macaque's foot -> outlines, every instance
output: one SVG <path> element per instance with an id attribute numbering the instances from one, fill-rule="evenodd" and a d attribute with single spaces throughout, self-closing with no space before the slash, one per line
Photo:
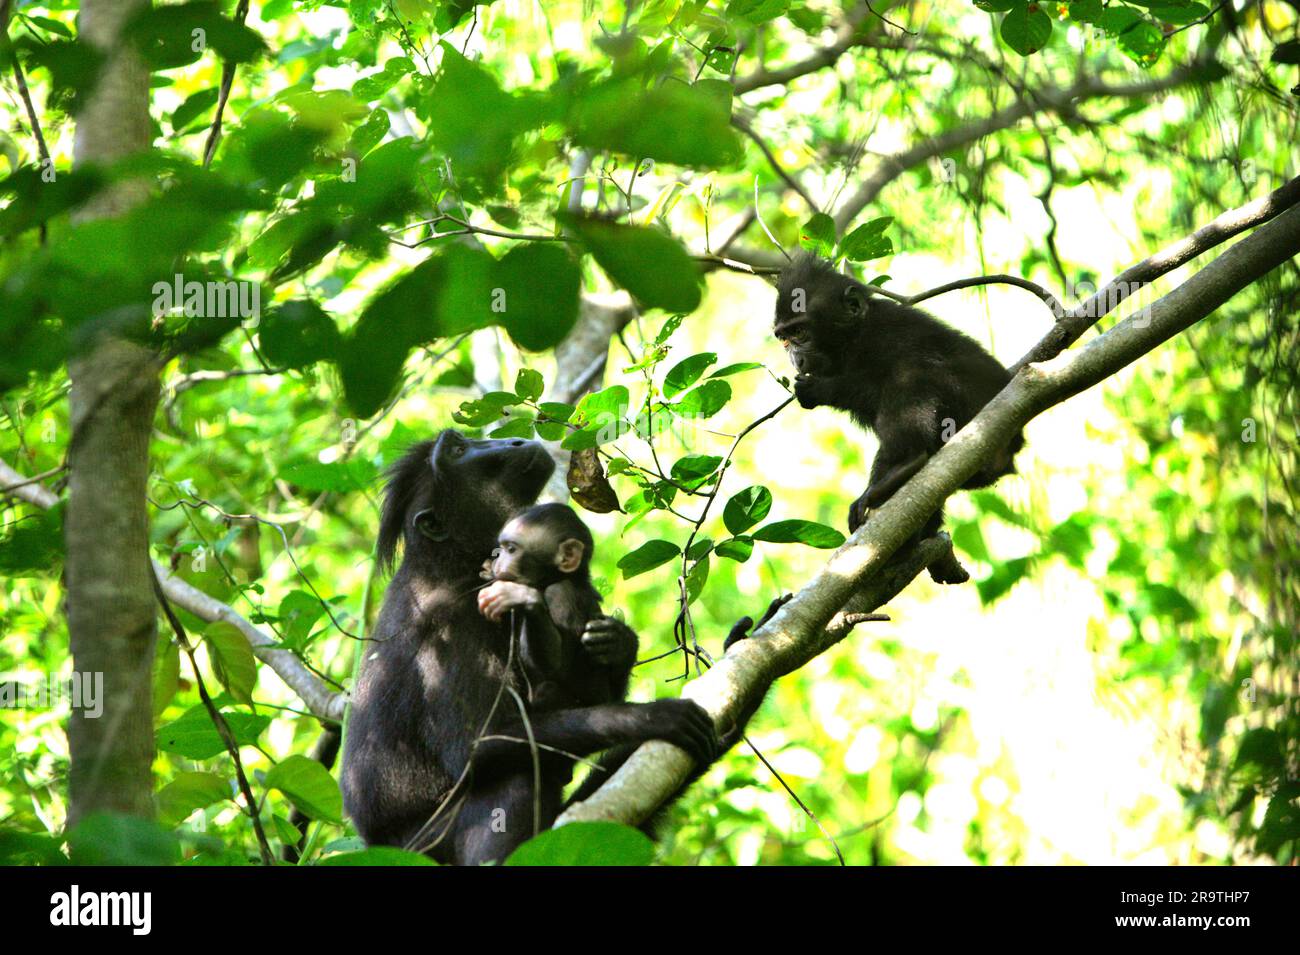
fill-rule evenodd
<path id="1" fill-rule="evenodd" d="M 735 643 L 747 638 L 750 633 L 751 628 L 756 628 L 753 619 L 748 615 L 739 619 L 732 627 L 724 643 L 723 654 Z M 768 623 L 778 610 L 793 598 L 793 594 L 785 594 L 772 600 L 756 626 L 761 627 Z"/>
<path id="2" fill-rule="evenodd" d="M 960 563 L 950 549 L 946 553 L 930 565 L 928 569 L 931 577 L 937 584 L 953 585 L 965 583 L 970 579 L 970 575 Z"/>
<path id="3" fill-rule="evenodd" d="M 869 491 L 863 493 L 851 506 L 849 512 L 848 525 L 850 533 L 855 532 L 869 520 L 873 509 L 868 503 Z"/>

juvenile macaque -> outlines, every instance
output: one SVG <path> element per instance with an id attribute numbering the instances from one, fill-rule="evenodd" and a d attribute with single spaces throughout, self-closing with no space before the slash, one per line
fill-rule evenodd
<path id="1" fill-rule="evenodd" d="M 786 268 L 779 278 L 774 333 L 785 347 L 796 372 L 795 395 L 804 409 L 825 405 L 848 411 L 857 423 L 875 433 L 880 445 L 871 467 L 868 487 L 850 508 L 848 523 L 851 532 L 863 524 L 871 510 L 883 504 L 1011 380 L 1008 371 L 975 341 L 924 312 L 871 294 L 866 286 L 836 271 L 826 260 L 803 255 Z M 968 489 L 984 487 L 1014 470 L 1013 458 L 1024 442 L 1018 433 L 962 486 Z M 942 583 L 961 583 L 969 577 L 951 558 L 930 568 L 932 577 Z M 933 536 L 942 525 L 942 508 L 928 520 L 918 537 Z"/>
<path id="2" fill-rule="evenodd" d="M 594 548 L 591 532 L 573 510 L 562 504 L 537 505 L 509 521 L 499 535 L 497 549 L 488 569 L 493 582 L 479 593 L 479 607 L 484 616 L 493 621 L 501 620 L 512 608 L 520 611 L 520 658 L 529 689 L 531 707 L 539 712 L 565 707 L 597 704 L 623 699 L 627 688 L 626 668 L 631 661 L 619 658 L 624 644 L 611 638 L 610 619 L 602 615 L 600 597 L 591 582 L 590 563 Z"/>

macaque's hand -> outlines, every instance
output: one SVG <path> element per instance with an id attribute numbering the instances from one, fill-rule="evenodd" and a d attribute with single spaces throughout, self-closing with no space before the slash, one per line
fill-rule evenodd
<path id="1" fill-rule="evenodd" d="M 807 409 L 814 408 L 826 403 L 826 399 L 821 381 L 822 380 L 805 375 L 798 375 L 794 382 L 794 394 L 801 407 Z"/>
<path id="2" fill-rule="evenodd" d="M 520 583 L 496 581 L 478 592 L 478 607 L 483 616 L 494 622 L 499 622 L 508 611 L 515 608 L 534 609 L 542 605 L 543 597 L 539 590 Z"/>
<path id="3" fill-rule="evenodd" d="M 638 638 L 635 632 L 623 622 L 613 617 L 601 616 L 589 621 L 581 638 L 582 648 L 592 659 L 601 664 L 615 666 L 630 666 L 635 660 L 638 648 Z"/>

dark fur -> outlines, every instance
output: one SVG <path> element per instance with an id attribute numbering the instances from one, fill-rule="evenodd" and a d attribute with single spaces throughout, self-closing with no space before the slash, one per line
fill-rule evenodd
<path id="1" fill-rule="evenodd" d="M 588 527 L 569 506 L 552 503 L 536 505 L 513 519 L 512 526 L 520 526 L 528 544 L 520 553 L 503 555 L 506 572 L 497 572 L 498 579 L 509 579 L 541 591 L 544 605 L 538 612 L 525 612 L 521 627 L 521 654 L 534 711 L 541 712 L 567 707 L 622 701 L 627 694 L 630 659 L 622 659 L 622 653 L 604 663 L 596 658 L 593 644 L 606 636 L 603 632 L 588 634 L 588 625 L 602 617 L 600 595 L 591 582 L 590 565 L 594 552 L 594 540 Z M 584 550 L 578 568 L 566 573 L 557 566 L 556 557 L 563 541 L 576 540 Z"/>
<path id="2" fill-rule="evenodd" d="M 801 255 L 779 276 L 774 332 L 786 345 L 797 373 L 794 392 L 803 408 L 826 405 L 848 411 L 857 423 L 875 433 L 881 444 L 871 467 L 868 488 L 850 508 L 849 525 L 851 532 L 863 523 L 869 510 L 886 502 L 954 434 L 969 422 L 1011 379 L 1007 370 L 972 339 L 922 311 L 884 299 L 815 256 Z M 962 487 L 969 489 L 985 487 L 1014 470 L 1013 458 L 1023 445 L 1023 436 L 1019 434 Z M 942 525 L 942 508 L 929 519 L 918 537 L 932 536 Z M 797 291 L 803 291 L 804 311 L 795 310 Z"/>
<path id="3" fill-rule="evenodd" d="M 491 623 L 477 611 L 481 569 L 507 519 L 536 500 L 554 466 L 539 444 L 517 440 L 470 440 L 451 430 L 434 440 L 417 444 L 391 469 L 377 546 L 379 560 L 391 567 L 398 542 L 404 541 L 405 554 L 388 588 L 354 691 L 341 774 L 346 809 L 366 843 L 417 848 L 446 863 L 471 864 L 500 860 L 534 833 L 536 808 L 541 828 L 549 827 L 562 808 L 562 790 L 572 775 L 572 757 L 530 747 L 514 696 L 500 692 L 503 682 L 517 688 L 516 674 L 507 672 L 512 643 L 507 625 Z M 644 704 L 616 703 L 530 714 L 531 734 L 537 743 L 578 757 L 655 738 L 673 742 L 706 765 L 717 752 L 711 717 L 694 702 L 673 699 Z M 499 693 L 501 699 L 487 733 L 510 739 L 480 739 Z M 541 774 L 539 791 L 534 792 L 534 768 Z"/>

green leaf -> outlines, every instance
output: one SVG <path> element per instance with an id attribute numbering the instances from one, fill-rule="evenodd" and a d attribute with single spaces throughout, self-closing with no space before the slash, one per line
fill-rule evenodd
<path id="1" fill-rule="evenodd" d="M 776 18 L 786 13 L 789 7 L 789 0 L 729 0 L 726 9 L 726 17 L 743 19 L 753 25 L 764 23 Z"/>
<path id="2" fill-rule="evenodd" d="M 290 368 L 302 368 L 319 361 L 333 359 L 338 356 L 342 340 L 334 320 L 313 301 L 304 299 L 288 301 L 266 313 L 261 319 L 258 328 L 259 344 L 267 361 L 274 365 Z"/>
<path id="3" fill-rule="evenodd" d="M 59 507 L 10 522 L 5 535 L 0 537 L 0 572 L 7 577 L 44 577 L 56 572 L 64 556 L 64 541 L 62 520 L 63 508 Z"/>
<path id="4" fill-rule="evenodd" d="M 311 593 L 301 590 L 291 590 L 281 601 L 278 611 L 281 641 L 287 648 L 300 650 L 304 648 L 316 622 L 325 615 L 326 609 L 321 600 Z"/>
<path id="5" fill-rule="evenodd" d="M 73 34 L 70 28 L 60 21 L 47 17 L 24 14 L 24 20 L 45 30 L 68 39 L 73 39 Z"/>
<path id="6" fill-rule="evenodd" d="M 444 262 L 440 257 L 430 257 L 387 287 L 370 301 L 340 350 L 339 370 L 348 404 L 358 417 L 367 418 L 382 408 L 397 391 L 403 367 L 410 352 L 417 344 L 439 337 L 444 331 L 437 323 L 437 307 L 446 277 Z"/>
<path id="7" fill-rule="evenodd" d="M 1158 20 L 1168 23 L 1177 25 L 1193 23 L 1209 15 L 1209 9 L 1203 4 L 1193 2 L 1179 5 L 1160 3 L 1153 7 L 1152 13 Z"/>
<path id="8" fill-rule="evenodd" d="M 218 678 L 232 697 L 240 702 L 250 703 L 257 676 L 256 659 L 247 638 L 234 624 L 224 621 L 217 621 L 206 626 L 203 632 L 203 638 L 207 645 L 211 661 Z"/>
<path id="9" fill-rule="evenodd" d="M 1025 56 L 1038 52 L 1048 43 L 1052 30 L 1052 19 L 1034 3 L 1025 6 L 1012 9 L 1003 19 L 1000 31 L 1002 39 L 1011 49 Z"/>
<path id="10" fill-rule="evenodd" d="M 622 225 L 595 219 L 569 218 L 569 222 L 586 247 L 611 279 L 624 288 L 648 308 L 660 308 L 668 312 L 687 313 L 694 311 L 701 302 L 700 272 L 697 265 L 676 240 L 657 229 Z"/>
<path id="11" fill-rule="evenodd" d="M 629 579 L 668 563 L 681 555 L 681 548 L 667 540 L 651 540 L 621 558 L 617 565 L 622 571 L 624 579 Z"/>
<path id="12" fill-rule="evenodd" d="M 977 582 L 977 590 L 982 604 L 987 605 L 991 604 L 1007 593 L 1027 572 L 1031 565 L 1031 558 L 1017 558 L 994 565 L 993 573 L 987 578 Z"/>
<path id="13" fill-rule="evenodd" d="M 844 543 L 845 539 L 844 535 L 836 529 L 819 523 L 802 520 L 787 520 L 772 523 L 758 529 L 752 536 L 754 540 L 775 543 L 801 543 L 818 549 L 830 549 L 838 547 Z"/>
<path id="14" fill-rule="evenodd" d="M 855 229 L 844 238 L 840 244 L 839 253 L 851 261 L 865 261 L 893 254 L 892 240 L 883 234 L 893 221 L 893 217 L 887 216 L 874 219 Z"/>
<path id="15" fill-rule="evenodd" d="M 800 232 L 799 243 L 802 248 L 809 250 L 823 258 L 831 258 L 836 241 L 836 230 L 834 220 L 828 215 L 824 213 L 817 213 L 804 224 Z"/>
<path id="16" fill-rule="evenodd" d="M 738 132 L 731 125 L 731 96 L 721 97 L 719 89 L 730 86 L 723 81 L 702 81 L 691 86 L 671 78 L 647 91 L 639 78 L 619 79 L 595 87 L 576 100 L 568 123 L 579 145 L 598 150 L 611 150 L 628 156 L 639 162 L 646 159 L 696 168 L 715 169 L 733 165 L 744 156 Z"/>
<path id="17" fill-rule="evenodd" d="M 219 90 L 215 88 L 206 88 L 191 95 L 174 111 L 171 117 L 171 125 L 174 133 L 179 133 L 189 127 L 191 123 L 195 122 L 215 104 L 219 96 Z"/>
<path id="18" fill-rule="evenodd" d="M 315 864 L 328 867 L 379 866 L 436 866 L 435 862 L 422 854 L 387 846 L 377 846 L 358 851 L 338 853 L 327 857 Z"/>
<path id="19" fill-rule="evenodd" d="M 557 402 L 540 402 L 538 406 L 539 411 L 551 420 L 563 423 L 569 421 L 576 411 L 575 407 L 571 405 Z"/>
<path id="20" fill-rule="evenodd" d="M 165 826 L 176 826 L 196 810 L 230 798 L 232 794 L 228 782 L 221 776 L 213 773 L 191 772 L 181 772 L 158 792 L 158 803 L 160 819 Z"/>
<path id="21" fill-rule="evenodd" d="M 664 380 L 663 393 L 666 398 L 670 398 L 688 388 L 697 382 L 707 367 L 717 361 L 717 354 L 707 352 L 694 355 L 681 361 L 668 372 Z"/>
<path id="22" fill-rule="evenodd" d="M 703 559 L 711 552 L 714 543 L 712 539 L 707 537 L 703 537 L 695 541 L 690 547 L 687 552 L 688 559 L 692 561 L 698 561 Z"/>
<path id="23" fill-rule="evenodd" d="M 690 454 L 681 458 L 674 463 L 671 470 L 671 476 L 676 482 L 689 490 L 694 490 L 707 483 L 717 470 L 723 459 L 719 456 L 698 454 Z"/>
<path id="24" fill-rule="evenodd" d="M 1285 765 L 1282 740 L 1274 729 L 1266 727 L 1259 727 L 1247 731 L 1239 743 L 1234 765 L 1234 773 L 1253 766 L 1260 775 L 1267 778 L 1275 776 L 1282 772 Z"/>
<path id="25" fill-rule="evenodd" d="M 1068 4 L 1069 17 L 1076 22 L 1097 23 L 1103 12 L 1103 5 L 1102 0 L 1077 0 Z"/>
<path id="26" fill-rule="evenodd" d="M 708 378 L 718 378 L 730 376 L 747 371 L 760 369 L 764 367 L 760 362 L 741 362 L 728 365 L 711 373 Z"/>
<path id="27" fill-rule="evenodd" d="M 504 862 L 508 866 L 648 866 L 654 857 L 654 843 L 638 829 L 612 822 L 577 822 L 543 832 L 521 845 Z"/>
<path id="28" fill-rule="evenodd" d="M 957 525 L 951 529 L 951 534 L 953 545 L 964 553 L 977 560 L 988 563 L 992 562 L 980 525 L 974 521 Z"/>
<path id="29" fill-rule="evenodd" d="M 1027 0 L 975 0 L 974 5 L 979 9 L 990 12 L 1004 12 L 1012 9 L 1019 4 L 1023 4 Z"/>
<path id="30" fill-rule="evenodd" d="M 490 432 L 489 437 L 496 439 L 518 438 L 529 439 L 534 438 L 534 420 L 531 415 L 522 413 L 515 413 L 502 424 Z"/>
<path id="31" fill-rule="evenodd" d="M 711 379 L 688 392 L 674 404 L 670 406 L 674 413 L 684 417 L 710 417 L 722 409 L 732 397 L 732 389 L 726 381 Z"/>
<path id="32" fill-rule="evenodd" d="M 1098 25 L 1104 30 L 1112 35 L 1117 36 L 1142 21 L 1142 15 L 1130 7 L 1122 6 L 1111 6 L 1105 10 L 1097 20 Z"/>
<path id="33" fill-rule="evenodd" d="M 498 391 L 487 393 L 478 399 L 463 402 L 453 416 L 455 422 L 471 427 L 481 427 L 497 421 L 507 416 L 507 409 L 519 403 L 520 397 L 513 392 Z"/>
<path id="34" fill-rule="evenodd" d="M 173 834 L 164 830 L 152 821 L 114 813 L 96 812 L 84 818 L 68 834 L 71 863 L 80 866 L 156 866 L 175 865 L 181 861 L 180 843 Z"/>
<path id="35" fill-rule="evenodd" d="M 724 509 L 723 516 L 724 525 L 733 536 L 738 536 L 764 520 L 770 511 L 773 503 L 773 497 L 769 489 L 763 486 L 751 486 L 733 495 L 728 501 Z"/>
<path id="36" fill-rule="evenodd" d="M 1285 847 L 1300 840 L 1300 783 L 1289 781 L 1279 786 L 1272 795 L 1257 837 L 1256 851 L 1273 856 L 1279 856 Z"/>
<path id="37" fill-rule="evenodd" d="M 200 59 L 209 47 L 228 63 L 248 62 L 266 51 L 265 43 L 256 31 L 225 16 L 219 3 L 203 1 L 156 7 L 147 7 L 129 20 L 122 33 L 134 44 L 152 70 L 165 70 L 187 65 Z"/>
<path id="38" fill-rule="evenodd" d="M 457 179 L 472 178 L 495 191 L 502 183 L 514 155 L 514 140 L 528 125 L 526 114 L 512 95 L 502 90 L 493 75 L 482 66 L 469 60 L 447 42 L 441 45 L 442 59 L 438 74 L 421 101 L 420 116 L 428 121 L 429 134 L 436 148 L 448 157 Z"/>
<path id="39" fill-rule="evenodd" d="M 411 59 L 405 56 L 389 58 L 381 71 L 361 78 L 353 84 L 352 93 L 356 99 L 366 102 L 371 102 L 379 98 L 407 75 L 414 71 L 415 67 Z"/>
<path id="40" fill-rule="evenodd" d="M 374 465 L 360 457 L 328 463 L 304 462 L 283 469 L 278 476 L 284 481 L 305 491 L 316 492 L 328 491 L 342 493 L 364 490 L 376 480 L 377 474 Z"/>
<path id="41" fill-rule="evenodd" d="M 1150 66 L 1158 60 L 1167 44 L 1167 36 L 1154 24 L 1145 20 L 1122 32 L 1119 37 L 1119 46 L 1129 57 L 1142 66 Z"/>
<path id="42" fill-rule="evenodd" d="M 355 128 L 349 141 L 349 149 L 358 156 L 363 157 L 382 141 L 391 129 L 391 120 L 386 110 L 382 109 L 374 109 L 365 120 Z"/>
<path id="43" fill-rule="evenodd" d="M 692 565 L 687 575 L 686 583 L 687 599 L 688 605 L 695 602 L 706 585 L 709 575 L 711 562 L 708 553 L 706 553 Z"/>
<path id="44" fill-rule="evenodd" d="M 303 813 L 313 819 L 319 819 L 337 823 L 342 821 L 342 797 L 338 785 L 329 772 L 319 762 L 302 755 L 291 755 L 277 764 L 266 775 L 265 782 L 266 788 L 279 790 Z"/>
<path id="45" fill-rule="evenodd" d="M 566 250 L 558 245 L 535 242 L 515 246 L 495 266 L 491 305 L 493 312 L 500 315 L 500 322 L 517 345 L 531 351 L 550 349 L 561 342 L 574 326 L 579 314 L 581 275 L 578 264 Z"/>
<path id="46" fill-rule="evenodd" d="M 713 551 L 720 556 L 742 563 L 746 562 L 752 554 L 754 547 L 753 538 L 745 536 L 740 536 L 718 543 Z"/>
<path id="47" fill-rule="evenodd" d="M 517 374 L 515 384 L 515 392 L 521 399 L 535 401 L 543 394 L 545 383 L 541 373 L 529 368 L 522 368 Z"/>
<path id="48" fill-rule="evenodd" d="M 164 751 L 173 752 L 192 760 L 201 761 L 225 752 L 225 746 L 205 707 L 198 705 L 189 710 L 176 720 L 160 728 L 157 733 L 158 747 Z M 253 744 L 271 722 L 270 716 L 240 712 L 222 712 L 237 743 L 241 746 Z"/>

